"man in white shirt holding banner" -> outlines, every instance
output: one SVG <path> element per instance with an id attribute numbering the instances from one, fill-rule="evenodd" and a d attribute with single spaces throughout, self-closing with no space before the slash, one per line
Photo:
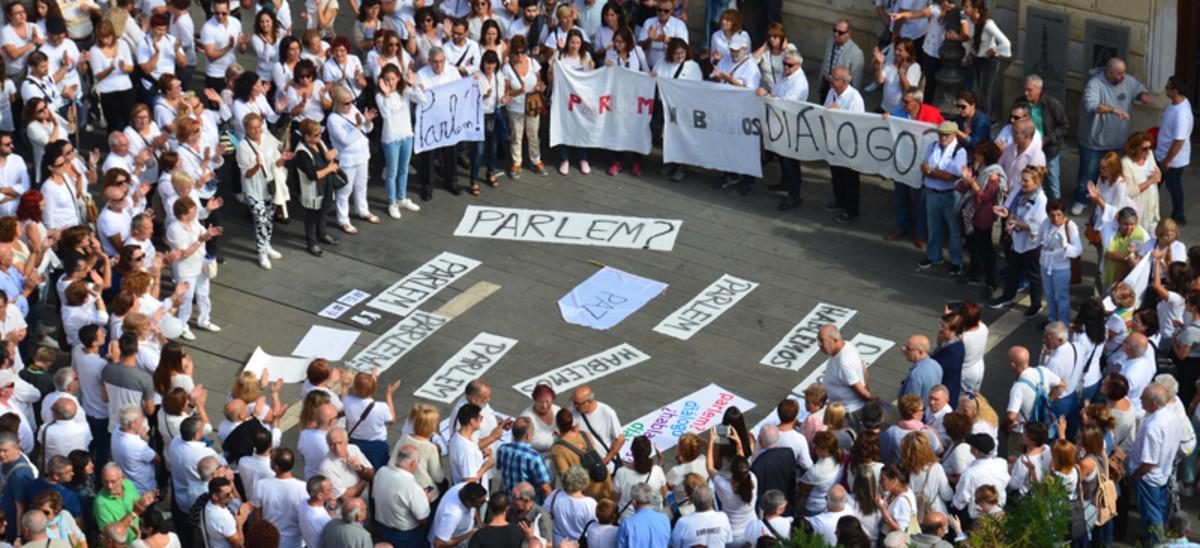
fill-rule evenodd
<path id="1" fill-rule="evenodd" d="M 783 62 L 784 72 L 784 77 L 774 84 L 769 92 L 763 88 L 759 88 L 758 95 L 767 97 L 795 101 L 806 101 L 808 96 L 809 88 L 807 77 L 802 68 L 803 58 L 797 50 L 789 49 L 784 54 Z M 779 156 L 782 175 L 781 183 L 777 185 L 770 185 L 769 190 L 787 190 L 788 196 L 778 206 L 778 210 L 785 211 L 798 207 L 802 202 L 800 195 L 801 183 L 801 172 L 799 160 Z"/>
<path id="2" fill-rule="evenodd" d="M 825 209 L 829 211 L 841 211 L 835 220 L 841 224 L 857 219 L 859 215 L 860 187 L 859 173 L 852 168 L 830 165 L 834 197 L 834 201 L 826 204 Z M 842 65 L 832 69 L 829 91 L 824 100 L 823 106 L 829 109 L 838 109 L 850 112 L 865 112 L 863 97 L 851 84 L 850 70 Z"/>

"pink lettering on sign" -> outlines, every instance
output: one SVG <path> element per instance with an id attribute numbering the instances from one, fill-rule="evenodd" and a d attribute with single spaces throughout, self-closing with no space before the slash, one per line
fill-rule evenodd
<path id="1" fill-rule="evenodd" d="M 610 95 L 599 96 L 598 114 L 603 114 L 607 110 L 612 110 L 611 105 L 612 96 Z"/>
<path id="2" fill-rule="evenodd" d="M 570 93 L 568 100 L 568 111 L 573 111 L 575 106 L 582 103 L 582 98 L 576 94 Z"/>
<path id="3" fill-rule="evenodd" d="M 701 432 L 705 430 L 711 419 L 722 414 L 724 409 L 735 397 L 732 393 L 722 392 L 714 403 L 706 410 L 702 412 L 697 420 L 691 424 L 690 430 L 694 432 Z"/>

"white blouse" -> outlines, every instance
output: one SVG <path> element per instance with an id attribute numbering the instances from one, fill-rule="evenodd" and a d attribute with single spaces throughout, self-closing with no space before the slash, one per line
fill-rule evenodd
<path id="1" fill-rule="evenodd" d="M 112 67 L 117 66 L 105 78 L 95 83 L 95 88 L 100 94 L 123 91 L 132 89 L 132 81 L 129 74 L 119 68 L 118 63 L 123 61 L 126 66 L 132 66 L 134 62 L 129 47 L 125 42 L 117 40 L 117 54 L 112 58 L 107 57 L 98 46 L 93 46 L 89 51 L 89 61 L 94 76 Z"/>

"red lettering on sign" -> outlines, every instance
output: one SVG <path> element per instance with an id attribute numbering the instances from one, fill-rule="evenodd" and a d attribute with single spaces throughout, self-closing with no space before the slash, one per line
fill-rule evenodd
<path id="1" fill-rule="evenodd" d="M 604 95 L 599 98 L 599 102 L 598 113 L 603 114 L 607 110 L 612 110 L 610 103 L 612 98 L 612 95 Z"/>
<path id="2" fill-rule="evenodd" d="M 654 99 L 652 98 L 638 97 L 637 102 L 637 110 L 638 114 L 642 114 L 644 107 L 648 114 L 653 114 L 654 104 Z"/>
<path id="3" fill-rule="evenodd" d="M 569 96 L 568 105 L 568 111 L 573 111 L 573 107 L 577 104 L 582 104 L 582 98 L 572 92 Z"/>

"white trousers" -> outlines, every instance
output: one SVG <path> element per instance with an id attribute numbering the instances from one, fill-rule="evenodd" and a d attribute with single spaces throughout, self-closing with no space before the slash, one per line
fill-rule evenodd
<path id="1" fill-rule="evenodd" d="M 369 162 L 351 166 L 340 166 L 350 183 L 335 192 L 335 206 L 339 225 L 349 224 L 350 205 L 351 197 L 354 200 L 354 215 L 364 215 L 368 214 L 367 185 L 369 170 Z"/>
<path id="2" fill-rule="evenodd" d="M 197 325 L 207 324 L 210 320 L 211 309 L 210 290 L 210 280 L 207 274 L 202 271 L 200 275 L 190 278 L 177 279 L 175 283 L 185 282 L 189 284 L 180 307 L 178 317 L 186 325 L 192 314 L 194 300 L 198 310 Z"/>

